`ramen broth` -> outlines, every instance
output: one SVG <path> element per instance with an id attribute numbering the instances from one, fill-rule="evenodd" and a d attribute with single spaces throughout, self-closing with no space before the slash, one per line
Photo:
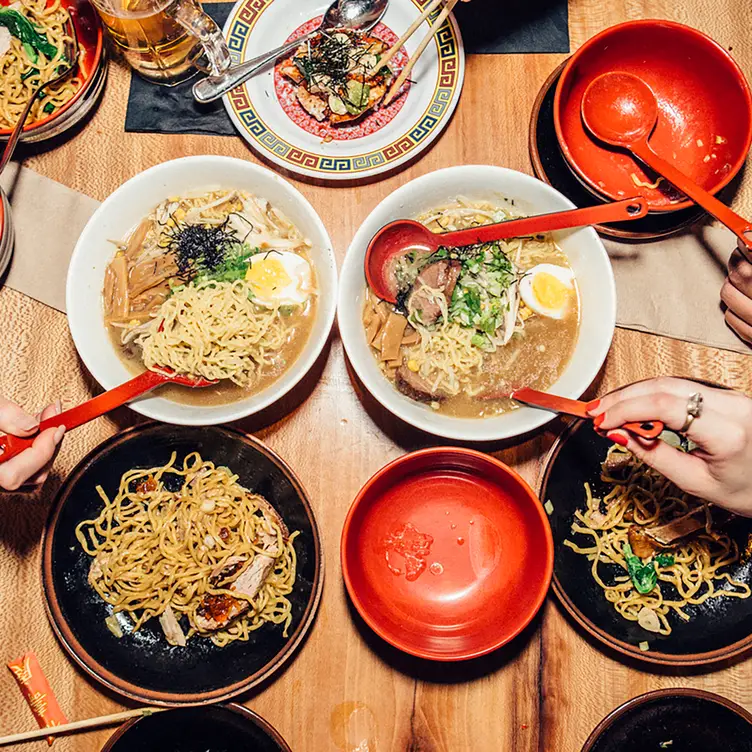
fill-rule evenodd
<path id="1" fill-rule="evenodd" d="M 176 402 L 193 405 L 220 405 L 244 400 L 273 384 L 298 359 L 311 334 L 317 310 L 317 273 L 308 253 L 312 245 L 282 213 L 264 200 L 238 190 L 211 190 L 165 199 L 121 242 L 107 269 L 103 293 L 104 319 L 113 347 L 130 372 L 136 375 L 149 368 L 200 377 L 218 383 L 198 390 L 176 385 L 161 386 L 159 396 Z"/>
<path id="2" fill-rule="evenodd" d="M 264 390 L 280 378 L 300 356 L 310 336 L 316 316 L 317 299 L 313 297 L 301 311 L 291 314 L 289 318 L 290 336 L 271 368 L 265 370 L 252 388 L 242 387 L 228 380 L 223 380 L 214 385 L 198 389 L 194 389 L 174 384 L 167 384 L 159 388 L 158 396 L 176 403 L 197 406 L 219 406 L 244 400 Z M 146 371 L 137 349 L 127 349 L 120 344 L 120 330 L 108 325 L 108 333 L 114 349 L 130 373 L 135 376 Z"/>
<path id="3" fill-rule="evenodd" d="M 440 413 L 463 418 L 486 418 L 518 409 L 521 405 L 507 396 L 513 389 L 525 386 L 546 391 L 561 377 L 573 354 L 578 337 L 580 318 L 579 291 L 566 255 L 548 235 L 475 245 L 466 249 L 442 249 L 429 256 L 408 255 L 396 262 L 393 280 L 399 290 L 396 305 L 381 300 L 369 289 L 363 312 L 363 322 L 370 348 L 383 374 L 404 394 Z M 513 206 L 459 200 L 417 218 L 434 232 L 457 230 L 521 216 Z"/>

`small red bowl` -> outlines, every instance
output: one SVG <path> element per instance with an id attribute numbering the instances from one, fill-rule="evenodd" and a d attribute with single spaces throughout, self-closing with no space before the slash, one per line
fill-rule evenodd
<path id="1" fill-rule="evenodd" d="M 438 447 L 407 454 L 382 468 L 363 486 L 348 512 L 341 539 L 341 561 L 345 583 L 353 604 L 370 628 L 391 645 L 414 656 L 437 661 L 459 661 L 483 656 L 509 642 L 529 624 L 542 605 L 548 591 L 553 569 L 553 540 L 547 517 L 535 493 L 517 473 L 491 456 L 470 449 Z"/>
<path id="2" fill-rule="evenodd" d="M 617 200 L 640 193 L 647 198 L 651 211 L 672 212 L 694 206 L 692 201 L 676 199 L 676 191 L 663 180 L 656 189 L 635 185 L 633 174 L 643 183 L 653 183 L 657 177 L 651 172 L 645 172 L 641 163 L 626 152 L 603 145 L 587 132 L 581 119 L 580 106 L 585 89 L 594 78 L 606 72 L 623 71 L 638 75 L 651 87 L 658 101 L 659 121 L 650 139 L 651 147 L 709 192 L 716 193 L 729 183 L 742 167 L 752 142 L 752 96 L 744 74 L 728 52 L 704 33 L 681 24 L 660 20 L 640 20 L 613 26 L 590 39 L 570 58 L 557 84 L 554 103 L 554 124 L 560 148 L 573 172 L 596 194 Z"/>

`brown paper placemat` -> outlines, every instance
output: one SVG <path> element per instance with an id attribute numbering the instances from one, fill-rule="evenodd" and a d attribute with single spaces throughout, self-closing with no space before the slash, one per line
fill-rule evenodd
<path id="1" fill-rule="evenodd" d="M 735 245 L 733 234 L 724 227 L 706 226 L 676 237 L 650 243 L 630 244 L 604 240 L 614 266 L 617 291 L 617 325 L 624 327 L 749 354 L 752 350 L 725 325 L 720 306 L 719 292 L 725 277 L 726 262 Z M 81 231 L 99 203 L 91 198 L 16 164 L 10 164 L 0 179 L 11 203 L 16 237 L 14 256 L 5 282 L 10 287 L 61 311 L 65 312 L 65 280 L 70 256 Z"/>
<path id="2" fill-rule="evenodd" d="M 65 283 L 70 257 L 80 234 L 88 220 L 99 205 L 98 201 L 12 162 L 6 168 L 0 178 L 0 182 L 10 202 L 15 233 L 15 246 L 11 264 L 4 283 L 9 287 L 65 313 Z"/>
<path id="3" fill-rule="evenodd" d="M 725 323 L 720 302 L 720 290 L 726 276 L 727 261 L 736 244 L 735 236 L 727 228 L 717 225 L 697 226 L 677 236 L 654 242 L 633 244 L 604 239 L 615 273 L 617 293 L 617 324 L 621 327 L 643 331 L 751 355 L 752 349 L 735 335 Z"/>

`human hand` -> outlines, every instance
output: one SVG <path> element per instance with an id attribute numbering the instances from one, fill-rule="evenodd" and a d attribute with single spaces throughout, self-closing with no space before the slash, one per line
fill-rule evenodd
<path id="1" fill-rule="evenodd" d="M 721 299 L 727 307 L 725 315 L 726 322 L 743 340 L 752 345 L 752 265 L 739 250 L 735 250 L 729 259 L 728 270 L 728 275 L 721 290 Z M 738 244 L 740 249 L 744 246 L 739 239 Z M 752 240 L 752 232 L 745 235 Z"/>
<path id="2" fill-rule="evenodd" d="M 16 456 L 0 464 L 0 488 L 9 491 L 16 491 L 24 484 L 41 485 L 46 479 L 65 430 L 65 426 L 57 426 L 43 431 L 36 436 L 32 445 Z M 61 413 L 60 401 L 45 408 L 39 416 L 32 416 L 7 399 L 0 397 L 0 431 L 20 437 L 29 437 L 35 433 L 41 421 Z"/>
<path id="3" fill-rule="evenodd" d="M 752 517 L 752 399 L 739 392 L 708 387 L 690 380 L 662 377 L 637 383 L 616 391 L 589 405 L 589 414 L 595 417 L 595 428 L 610 439 L 627 448 L 637 457 L 672 481 L 684 491 L 741 515 Z M 698 447 L 688 454 L 660 440 L 645 440 L 617 428 L 627 422 L 659 420 L 676 432 L 686 423 L 689 396 L 699 392 L 703 397 L 702 414 L 694 419 L 685 434 Z"/>

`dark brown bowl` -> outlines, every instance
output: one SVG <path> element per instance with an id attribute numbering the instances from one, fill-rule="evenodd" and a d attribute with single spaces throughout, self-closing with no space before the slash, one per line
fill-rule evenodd
<path id="1" fill-rule="evenodd" d="M 553 118 L 554 96 L 557 82 L 567 62 L 565 61 L 552 72 L 543 85 L 534 103 L 529 128 L 529 149 L 532 166 L 536 176 L 564 194 L 580 208 L 601 205 L 608 202 L 590 190 L 571 169 L 560 149 L 555 131 Z M 651 213 L 643 218 L 626 222 L 594 226 L 600 235 L 619 240 L 640 241 L 653 240 L 674 235 L 702 218 L 705 214 L 700 208 L 693 207 L 679 212 L 669 213 Z"/>
<path id="2" fill-rule="evenodd" d="M 84 458 L 65 481 L 50 511 L 42 544 L 42 576 L 48 616 L 56 634 L 69 656 L 93 678 L 123 695 L 146 703 L 172 706 L 210 703 L 229 699 L 269 678 L 288 660 L 311 626 L 321 595 L 323 580 L 320 535 L 307 493 L 287 463 L 254 437 L 221 427 L 183 427 L 159 424 L 142 424 L 109 439 Z M 94 487 L 101 484 L 107 493 L 116 494 L 121 474 L 134 467 L 151 467 L 166 463 L 173 451 L 181 458 L 194 450 L 217 465 L 226 465 L 239 475 L 241 485 L 263 495 L 277 510 L 290 529 L 301 531 L 295 542 L 298 564 L 297 580 L 291 596 L 293 622 L 285 639 L 281 625 L 267 624 L 253 632 L 248 642 L 236 641 L 220 649 L 208 639 L 195 636 L 182 648 L 168 645 L 156 620 L 149 621 L 137 632 L 129 632 L 118 640 L 107 628 L 104 621 L 111 610 L 88 584 L 87 575 L 91 560 L 78 543 L 73 530 L 81 520 L 95 517 L 102 505 Z"/>
<path id="3" fill-rule="evenodd" d="M 752 752 L 752 715 L 740 706 L 721 696 L 698 689 L 676 688 L 649 692 L 628 701 L 610 713 L 593 731 L 582 748 L 582 752 L 644 752 L 664 749 L 679 752 Z"/>
<path id="4" fill-rule="evenodd" d="M 583 484 L 588 481 L 596 494 L 604 488 L 600 477 L 600 465 L 612 443 L 594 432 L 590 421 L 578 421 L 565 430 L 553 446 L 546 461 L 539 494 L 543 504 L 549 501 L 554 505 L 549 514 L 555 550 L 553 590 L 568 613 L 583 629 L 597 640 L 621 654 L 646 663 L 668 666 L 696 667 L 711 664 L 741 655 L 752 647 L 752 599 L 722 598 L 707 600 L 704 604 L 687 606 L 685 610 L 691 617 L 687 623 L 671 615 L 672 632 L 668 636 L 652 633 L 620 616 L 606 599 L 602 590 L 592 578 L 590 561 L 562 544 L 569 535 L 575 510 L 582 507 L 585 498 Z M 737 579 L 752 582 L 752 562 L 734 565 L 729 571 Z M 736 532 L 741 539 L 752 529 L 752 521 L 739 520 Z M 638 645 L 646 641 L 650 648 L 644 652 Z"/>
<path id="5" fill-rule="evenodd" d="M 271 724 L 253 711 L 237 703 L 229 703 L 176 709 L 130 720 L 118 729 L 105 744 L 100 752 L 163 752 L 167 750 L 179 750 L 185 752 L 239 752 L 291 752 L 291 748 Z"/>

